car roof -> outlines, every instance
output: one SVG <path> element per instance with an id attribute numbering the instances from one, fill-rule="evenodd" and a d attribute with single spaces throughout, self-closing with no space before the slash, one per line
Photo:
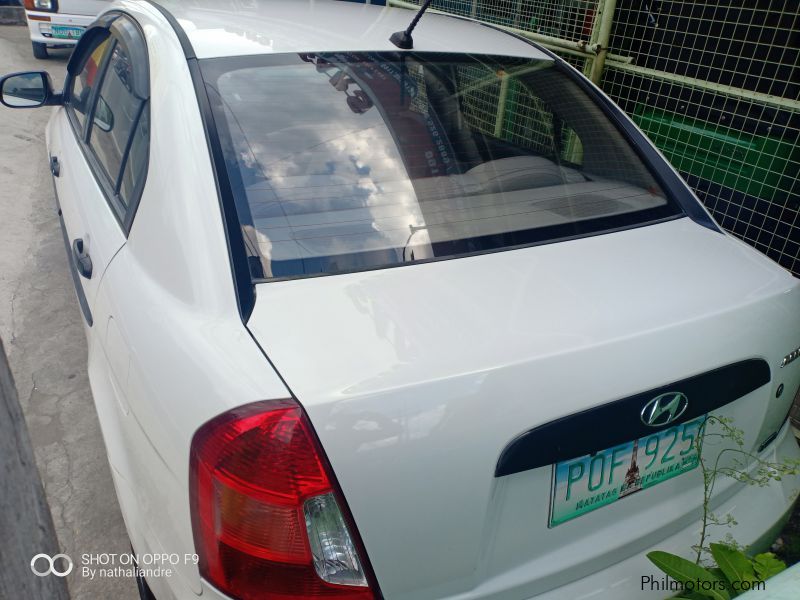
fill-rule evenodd
<path id="1" fill-rule="evenodd" d="M 176 18 L 186 33 L 198 58 L 283 53 L 340 51 L 399 51 L 389 40 L 391 34 L 408 26 L 417 11 L 400 8 L 379 6 L 343 0 L 193 0 L 189 2 L 177 0 L 158 0 Z M 526 41 L 471 20 L 427 12 L 413 32 L 414 51 L 446 52 L 501 55 L 539 59 L 550 59 L 548 55 Z"/>

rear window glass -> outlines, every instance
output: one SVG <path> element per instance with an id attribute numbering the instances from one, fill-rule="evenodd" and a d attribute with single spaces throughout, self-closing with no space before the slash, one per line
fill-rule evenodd
<path id="1" fill-rule="evenodd" d="M 132 67 L 128 51 L 118 42 L 114 48 L 100 90 L 95 106 L 89 144 L 107 175 L 111 186 L 116 186 L 128 142 L 139 117 L 144 101 L 137 96 L 132 87 Z"/>
<path id="2" fill-rule="evenodd" d="M 418 53 L 331 53 L 208 59 L 202 65 L 250 257 L 251 270 L 256 280 L 348 272 L 506 249 L 653 221 L 679 213 L 632 148 L 599 107 L 553 61 L 497 57 Z"/>

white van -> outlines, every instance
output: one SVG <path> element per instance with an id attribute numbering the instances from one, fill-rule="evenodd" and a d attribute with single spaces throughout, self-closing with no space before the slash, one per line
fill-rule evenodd
<path id="1" fill-rule="evenodd" d="M 109 0 L 23 0 L 32 44 L 33 55 L 38 59 L 48 59 L 48 47 L 66 47 L 75 45 L 87 27 L 108 4 Z"/>

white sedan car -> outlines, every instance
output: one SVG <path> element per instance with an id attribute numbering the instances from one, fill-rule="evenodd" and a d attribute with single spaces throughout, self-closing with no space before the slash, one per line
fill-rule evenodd
<path id="1" fill-rule="evenodd" d="M 85 32 L 70 62 L 63 92 L 54 92 L 45 73 L 14 74 L 0 82 L 3 103 L 11 107 L 55 106 L 47 131 L 47 146 L 71 270 L 88 337 L 90 382 L 124 519 L 137 555 L 186 555 L 172 576 L 147 575 L 141 593 L 170 598 L 528 599 L 664 597 L 668 593 L 642 589 L 642 576 L 655 574 L 644 553 L 655 548 L 689 555 L 697 539 L 704 491 L 695 440 L 707 414 L 725 416 L 744 431 L 744 449 L 772 462 L 800 456 L 786 417 L 800 381 L 800 281 L 754 250 L 723 232 L 649 141 L 610 100 L 565 62 L 535 44 L 470 20 L 426 13 L 411 36 L 402 35 L 414 11 L 324 0 L 151 2 L 127 0 L 114 4 Z M 739 522 L 731 531 L 740 545 L 768 546 L 793 506 L 800 479 L 789 476 L 762 488 L 720 479 L 709 508 Z M 715 441 L 702 448 L 710 460 L 731 444 Z"/>

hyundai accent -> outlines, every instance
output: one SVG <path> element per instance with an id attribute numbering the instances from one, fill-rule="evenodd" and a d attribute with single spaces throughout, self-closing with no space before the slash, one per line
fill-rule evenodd
<path id="1" fill-rule="evenodd" d="M 142 597 L 175 598 L 527 599 L 632 598 L 661 594 L 641 589 L 641 577 L 654 573 L 644 554 L 655 548 L 689 556 L 697 542 L 704 495 L 698 440 L 708 415 L 726 418 L 744 431 L 744 450 L 771 462 L 800 456 L 786 419 L 800 382 L 800 281 L 753 249 L 722 231 L 675 171 L 615 104 L 566 62 L 536 44 L 474 21 L 402 9 L 322 0 L 152 2 L 128 0 L 112 4 L 83 35 L 68 64 L 64 91 L 53 91 L 47 73 L 13 74 L 0 82 L 3 104 L 17 108 L 52 105 L 47 148 L 70 267 L 88 340 L 88 371 L 120 505 L 135 553 L 197 554 L 176 566 L 176 575 L 141 579 Z M 790 514 L 800 481 L 788 476 L 761 488 L 722 478 L 714 488 L 709 509 L 738 523 L 729 531 L 741 545 L 767 547 Z M 713 461 L 732 441 L 702 444 L 702 455 Z"/>

